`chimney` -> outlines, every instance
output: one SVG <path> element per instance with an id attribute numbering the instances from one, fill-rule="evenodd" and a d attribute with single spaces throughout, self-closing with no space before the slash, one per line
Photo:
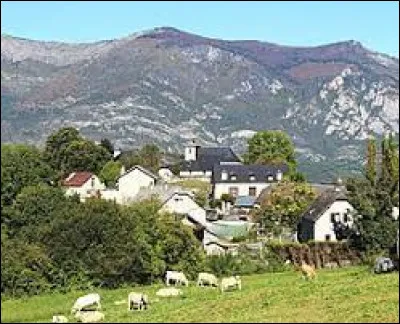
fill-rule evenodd
<path id="1" fill-rule="evenodd" d="M 343 182 L 341 178 L 339 177 L 338 177 L 334 185 L 334 189 L 337 193 L 338 192 L 342 190 Z"/>

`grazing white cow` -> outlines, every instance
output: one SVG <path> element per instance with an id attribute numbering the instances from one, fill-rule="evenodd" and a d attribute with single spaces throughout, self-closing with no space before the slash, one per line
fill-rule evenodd
<path id="1" fill-rule="evenodd" d="M 140 309 L 138 310 L 147 309 L 148 303 L 148 296 L 144 294 L 140 293 L 131 292 L 128 296 L 128 311 L 135 309 Z"/>
<path id="2" fill-rule="evenodd" d="M 221 281 L 221 292 L 223 292 L 227 290 L 232 288 L 236 288 L 237 287 L 240 291 L 241 289 L 241 280 L 239 276 L 233 276 L 235 277 L 231 277 L 223 278 Z"/>
<path id="3" fill-rule="evenodd" d="M 163 288 L 159 289 L 156 293 L 156 295 L 162 297 L 166 297 L 177 296 L 182 295 L 182 291 L 179 289 L 172 287 L 170 288 Z"/>
<path id="4" fill-rule="evenodd" d="M 92 293 L 78 298 L 74 304 L 72 308 L 71 313 L 73 314 L 79 311 L 83 310 L 88 307 L 96 304 L 98 310 L 102 309 L 101 308 L 100 299 L 100 295 L 96 293 Z"/>
<path id="5" fill-rule="evenodd" d="M 179 284 L 188 286 L 189 284 L 189 282 L 183 272 L 173 271 L 167 271 L 166 274 L 166 285 L 169 286 L 171 281 L 175 282 L 175 285 Z"/>
<path id="6" fill-rule="evenodd" d="M 83 323 L 94 323 L 99 322 L 104 320 L 105 316 L 102 312 L 96 311 L 78 311 L 75 316 L 75 318 L 79 321 Z"/>
<path id="7" fill-rule="evenodd" d="M 202 286 L 207 285 L 214 286 L 218 287 L 218 280 L 216 276 L 212 274 L 208 273 L 201 272 L 200 274 L 199 272 L 197 283 L 198 286 Z"/>
<path id="8" fill-rule="evenodd" d="M 52 323 L 67 323 L 68 321 L 68 320 L 65 316 L 61 315 L 54 315 L 52 319 Z"/>

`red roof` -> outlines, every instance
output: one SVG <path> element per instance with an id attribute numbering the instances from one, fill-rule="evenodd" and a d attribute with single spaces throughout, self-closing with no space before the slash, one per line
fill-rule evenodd
<path id="1" fill-rule="evenodd" d="M 80 187 L 88 181 L 93 175 L 91 172 L 73 172 L 63 181 L 63 185 L 69 187 Z"/>

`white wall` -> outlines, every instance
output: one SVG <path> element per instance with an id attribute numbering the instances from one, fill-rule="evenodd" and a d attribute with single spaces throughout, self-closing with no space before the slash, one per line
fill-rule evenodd
<path id="1" fill-rule="evenodd" d="M 330 235 L 330 241 L 336 241 L 336 237 L 333 229 L 333 225 L 331 221 L 331 213 L 339 213 L 340 221 L 344 222 L 343 218 L 348 208 L 351 212 L 354 209 L 349 202 L 345 201 L 336 201 L 329 207 L 319 219 L 315 222 L 314 231 L 314 240 L 319 241 L 326 241 L 325 235 Z M 348 222 L 349 225 L 354 224 L 352 220 Z M 350 220 L 352 216 L 349 215 Z"/>
<path id="2" fill-rule="evenodd" d="M 249 194 L 249 187 L 255 187 L 256 189 L 256 193 L 255 197 L 258 197 L 262 190 L 267 187 L 271 185 L 271 183 L 216 183 L 214 186 L 214 199 L 220 199 L 221 195 L 224 194 L 229 194 L 229 188 L 232 187 L 238 187 L 238 196 L 248 196 Z"/>
<path id="3" fill-rule="evenodd" d="M 192 161 L 196 160 L 197 156 L 197 148 L 195 146 L 191 146 L 189 147 L 185 147 L 185 151 L 184 158 L 185 156 L 185 161 Z"/>
<path id="4" fill-rule="evenodd" d="M 167 168 L 160 168 L 158 171 L 158 173 L 159 177 L 166 181 L 167 181 L 171 180 L 174 176 L 171 170 Z"/>
<path id="5" fill-rule="evenodd" d="M 92 196 L 97 190 L 101 190 L 105 189 L 105 186 L 96 175 L 94 175 L 80 187 L 67 187 L 66 190 L 66 195 L 69 196 L 76 194 L 80 196 L 81 200 L 83 201 L 88 197 Z M 92 183 L 92 179 L 94 179 L 94 182 L 92 186 Z"/>
<path id="6" fill-rule="evenodd" d="M 186 171 L 180 171 L 179 176 L 184 179 L 194 179 L 203 181 L 208 182 L 210 182 L 212 174 L 212 172 L 210 171 L 203 172 L 201 171 L 192 171 L 194 172 Z"/>
<path id="7" fill-rule="evenodd" d="M 183 214 L 196 213 L 196 215 L 204 215 L 204 219 L 205 221 L 206 214 L 205 210 L 196 203 L 192 198 L 187 195 L 180 195 L 179 193 L 175 193 L 162 207 L 160 210 L 162 212 L 166 212 Z"/>
<path id="8" fill-rule="evenodd" d="M 118 203 L 121 203 L 121 197 L 119 191 L 115 189 L 106 189 L 101 191 L 101 198 L 103 199 L 110 200 L 114 200 Z"/>
<path id="9" fill-rule="evenodd" d="M 154 178 L 148 175 L 137 168 L 136 168 L 131 171 L 120 177 L 118 181 L 118 191 L 120 192 L 121 198 L 126 200 L 135 196 L 139 192 L 140 188 L 145 187 L 149 187 L 154 186 L 155 182 Z"/>

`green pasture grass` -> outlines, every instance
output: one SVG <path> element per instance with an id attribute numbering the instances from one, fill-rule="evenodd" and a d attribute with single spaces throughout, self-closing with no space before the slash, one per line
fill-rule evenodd
<path id="1" fill-rule="evenodd" d="M 242 290 L 222 293 L 218 289 L 196 287 L 192 281 L 188 287 L 183 287 L 183 296 L 164 298 L 154 295 L 163 285 L 129 287 L 113 290 L 98 289 L 94 291 L 99 293 L 101 297 L 102 311 L 105 315 L 105 322 L 186 322 L 190 323 L 209 322 L 337 322 L 399 322 L 399 276 L 398 272 L 388 274 L 376 275 L 365 267 L 350 267 L 338 269 L 319 270 L 317 277 L 314 281 L 303 280 L 299 272 L 269 273 L 242 277 Z M 69 312 L 76 298 L 87 293 L 82 291 L 63 294 L 57 293 L 18 299 L 3 300 L 1 307 L 1 322 L 50 322 L 54 314 L 66 315 L 70 322 L 75 321 Z M 147 311 L 127 311 L 127 297 L 130 291 L 147 293 L 151 303 Z M 115 305 L 114 301 L 126 301 L 120 305 Z"/>

